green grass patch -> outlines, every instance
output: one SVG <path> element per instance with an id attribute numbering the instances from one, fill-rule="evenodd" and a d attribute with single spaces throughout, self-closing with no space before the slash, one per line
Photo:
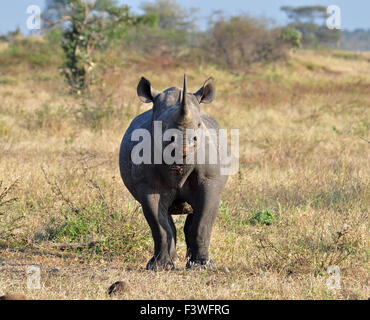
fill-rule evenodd
<path id="1" fill-rule="evenodd" d="M 359 55 L 355 53 L 346 52 L 344 53 L 340 52 L 336 52 L 331 55 L 335 58 L 338 58 L 348 60 L 360 60 L 362 57 Z"/>
<path id="2" fill-rule="evenodd" d="M 6 85 L 15 84 L 17 82 L 16 79 L 8 77 L 3 77 L 5 78 L 0 78 L 0 85 Z"/>
<path id="3" fill-rule="evenodd" d="M 119 211 L 107 206 L 105 202 L 96 198 L 91 204 L 73 209 L 67 207 L 61 211 L 61 215 L 65 217 L 63 220 L 58 222 L 55 218 L 51 218 L 42 232 L 35 234 L 36 241 L 50 241 L 54 243 L 63 243 L 68 248 L 68 244 L 82 244 L 79 246 L 71 246 L 69 249 L 75 251 L 89 251 L 98 254 L 107 253 L 117 255 L 123 255 L 125 259 L 133 259 L 130 254 L 138 250 L 149 249 L 151 246 L 151 236 L 148 228 L 143 228 L 145 225 L 136 219 L 132 219 Z"/>
<path id="4" fill-rule="evenodd" d="M 260 211 L 253 211 L 252 210 L 251 215 L 248 219 L 248 223 L 252 225 L 267 225 L 267 226 L 271 225 L 274 219 L 275 219 L 273 215 L 271 214 L 269 210 L 262 210 Z"/>

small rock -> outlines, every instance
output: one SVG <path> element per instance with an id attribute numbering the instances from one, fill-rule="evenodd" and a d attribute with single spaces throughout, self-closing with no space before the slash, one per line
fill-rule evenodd
<path id="1" fill-rule="evenodd" d="M 22 294 L 16 293 L 14 294 L 7 294 L 0 297 L 0 300 L 27 300 L 26 296 Z"/>
<path id="2" fill-rule="evenodd" d="M 108 293 L 111 297 L 113 294 L 120 293 L 128 292 L 130 291 L 130 287 L 128 283 L 124 281 L 117 281 L 108 288 Z"/>

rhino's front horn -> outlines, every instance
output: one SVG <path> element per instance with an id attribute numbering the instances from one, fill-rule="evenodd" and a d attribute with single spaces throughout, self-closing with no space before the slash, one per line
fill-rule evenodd
<path id="1" fill-rule="evenodd" d="M 191 114 L 190 110 L 189 109 L 187 95 L 187 78 L 185 73 L 184 78 L 183 91 L 182 95 L 181 108 L 181 115 L 184 121 L 187 122 L 190 120 Z"/>

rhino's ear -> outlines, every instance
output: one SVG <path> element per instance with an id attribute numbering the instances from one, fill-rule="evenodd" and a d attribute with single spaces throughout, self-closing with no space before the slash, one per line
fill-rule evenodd
<path id="1" fill-rule="evenodd" d="M 157 92 L 152 86 L 151 87 L 150 81 L 143 77 L 142 77 L 137 87 L 137 92 L 138 96 L 142 102 L 147 103 L 154 102 L 154 99 L 158 93 Z"/>
<path id="2" fill-rule="evenodd" d="M 214 79 L 212 77 L 205 81 L 205 82 L 202 88 L 199 89 L 195 94 L 199 102 L 199 103 L 203 103 L 208 104 L 212 102 L 214 100 L 216 91 Z"/>

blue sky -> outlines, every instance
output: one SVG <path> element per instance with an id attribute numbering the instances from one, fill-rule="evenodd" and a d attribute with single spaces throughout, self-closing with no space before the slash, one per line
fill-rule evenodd
<path id="1" fill-rule="evenodd" d="M 370 29 L 370 1 L 366 0 L 269 0 L 194 0 L 180 1 L 185 7 L 196 7 L 200 9 L 198 18 L 201 25 L 205 25 L 208 16 L 215 10 L 222 10 L 226 13 L 232 14 L 245 13 L 256 16 L 271 18 L 280 24 L 286 22 L 285 14 L 280 11 L 280 7 L 284 5 L 300 6 L 301 5 L 338 5 L 341 9 L 342 28 L 350 30 L 361 28 Z M 24 33 L 27 33 L 26 22 L 28 17 L 26 10 L 29 5 L 38 5 L 43 9 L 45 2 L 44 0 L 2 0 L 0 14 L 0 35 L 15 29 L 18 25 Z M 144 0 L 125 0 L 120 2 L 130 5 L 134 12 L 140 12 L 140 5 Z"/>

